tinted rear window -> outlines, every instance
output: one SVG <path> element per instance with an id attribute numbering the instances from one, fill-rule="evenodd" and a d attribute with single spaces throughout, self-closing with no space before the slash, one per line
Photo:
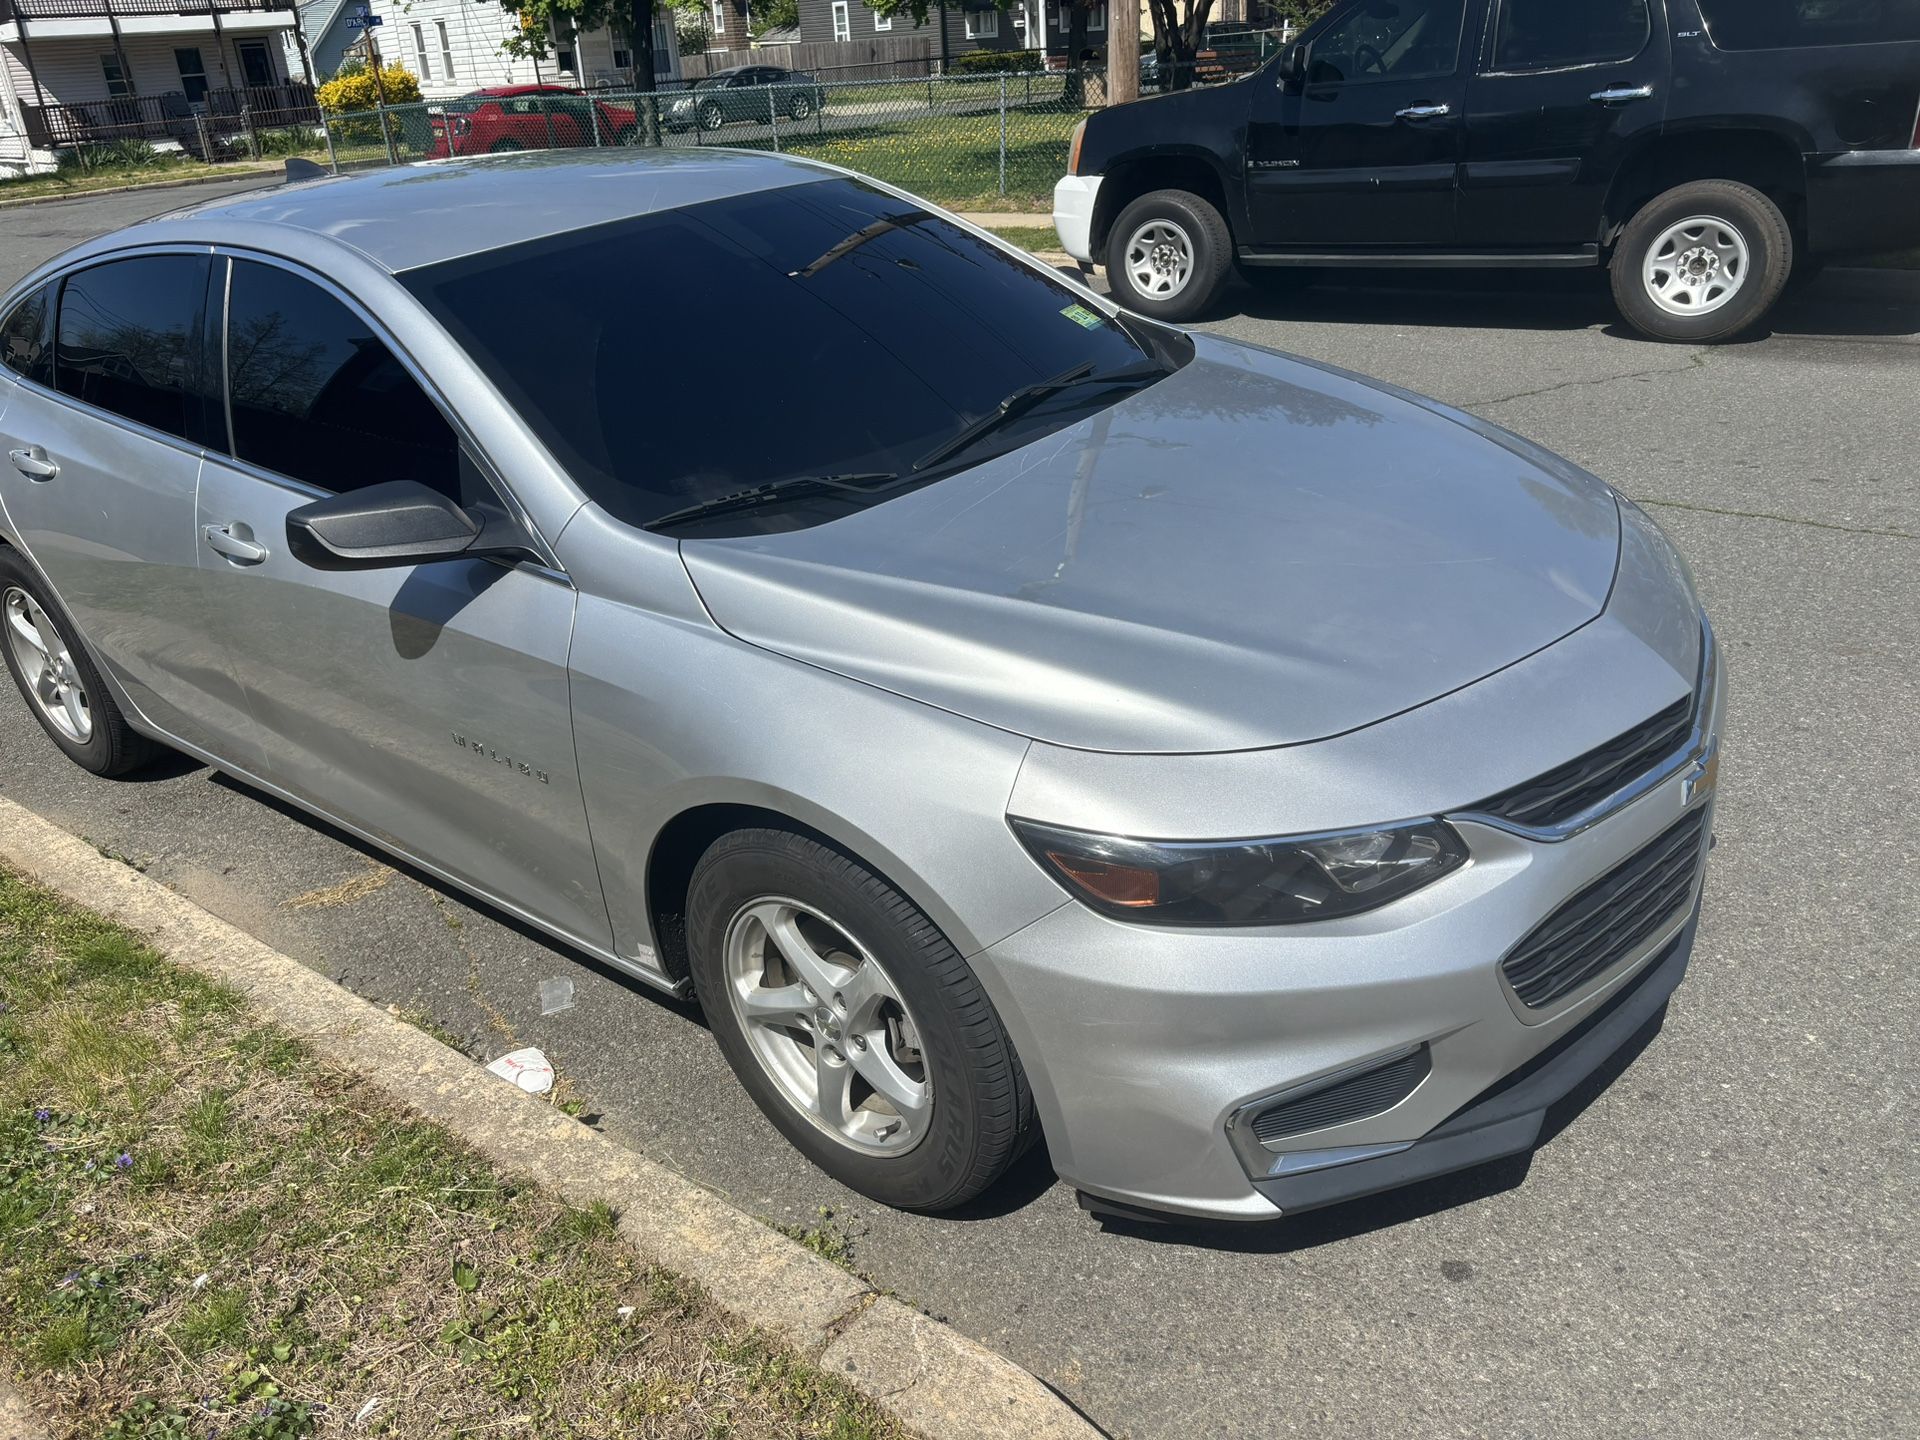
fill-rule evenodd
<path id="1" fill-rule="evenodd" d="M 204 255 L 152 255 L 105 263 L 70 275 L 63 287 L 57 325 L 57 383 L 59 390 L 84 402 L 173 435 L 188 437 L 204 428 L 200 402 L 207 386 L 201 370 L 201 331 L 210 262 Z"/>
<path id="2" fill-rule="evenodd" d="M 1920 41 L 1920 0 L 1701 0 L 1701 8 L 1714 44 L 1723 51 L 1831 46 L 1896 41 Z"/>
<path id="3" fill-rule="evenodd" d="M 693 503 L 793 476 L 902 471 L 1019 388 L 1089 363 L 1100 373 L 1138 365 L 1147 357 L 1131 336 L 1047 274 L 911 204 L 850 180 L 834 179 L 737 197 L 567 234 L 423 269 L 401 277 L 464 346 L 591 498 L 628 523 L 641 524 Z M 1037 408 L 1005 436 L 1016 444 L 1087 414 L 1067 397 Z"/>

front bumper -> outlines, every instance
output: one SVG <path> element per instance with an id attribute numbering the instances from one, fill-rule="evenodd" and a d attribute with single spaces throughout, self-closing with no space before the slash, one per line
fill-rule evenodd
<path id="1" fill-rule="evenodd" d="M 1520 1003 L 1499 962 L 1546 917 L 1699 809 L 1710 834 L 1712 795 L 1703 764 L 1687 763 L 1591 825 L 1547 842 L 1456 815 L 1472 863 L 1424 890 L 1370 914 L 1311 926 L 1254 931 L 1165 929 L 1116 923 L 1069 903 L 974 958 L 1028 1067 L 1057 1173 L 1105 1209 L 1255 1221 L 1348 1199 L 1530 1148 L 1538 1136 L 1542 1112 L 1614 1053 L 1678 984 L 1692 945 L 1705 864 L 1699 864 L 1674 916 L 1606 970 L 1536 1011 Z M 1423 1047 L 1431 1066 L 1413 1090 L 1381 1112 L 1259 1144 L 1235 1125 L 1276 1099 Z M 1702 699 L 1699 760 L 1717 753 L 1725 676 L 1715 669 Z"/>
<path id="2" fill-rule="evenodd" d="M 1054 192 L 1053 217 L 1055 228 L 1064 250 L 1077 261 L 1092 264 L 1091 231 L 1097 196 L 1102 177 L 1067 175 L 1057 182 Z"/>

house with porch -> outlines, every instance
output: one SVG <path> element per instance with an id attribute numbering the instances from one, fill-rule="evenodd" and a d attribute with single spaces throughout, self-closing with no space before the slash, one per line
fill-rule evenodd
<path id="1" fill-rule="evenodd" d="M 346 0 L 339 8 L 346 11 L 368 8 L 383 21 L 374 32 L 383 64 L 399 64 L 415 75 L 425 99 L 445 99 L 493 86 L 546 83 L 592 88 L 634 89 L 634 56 L 623 28 L 609 27 L 580 31 L 556 21 L 549 37 L 549 55 L 541 59 L 510 57 L 500 46 L 516 31 L 519 21 L 500 5 L 461 0 Z M 679 79 L 680 67 L 670 8 L 660 4 L 654 13 L 655 86 Z M 322 52 L 331 53 L 330 30 L 323 31 Z M 311 5 L 303 14 L 314 15 Z"/>
<path id="2" fill-rule="evenodd" d="M 858 0 L 799 0 L 800 40 L 806 43 L 835 42 L 846 48 L 851 64 L 875 41 L 907 37 L 925 39 L 930 57 L 949 60 L 972 50 L 1034 50 L 1063 56 L 1068 42 L 1070 10 L 1055 0 L 1014 0 L 1004 11 L 987 0 L 956 0 L 930 4 L 925 24 L 916 24 L 910 12 L 885 16 Z M 1107 42 L 1107 10 L 1104 3 L 1096 3 L 1089 12 L 1086 48 L 1102 52 Z"/>
<path id="3" fill-rule="evenodd" d="M 265 128 L 317 121 L 310 88 L 287 39 L 294 27 L 293 0 L 0 0 L 0 176 L 50 170 L 62 148 L 132 138 L 197 154 L 225 151 L 250 124 Z"/>

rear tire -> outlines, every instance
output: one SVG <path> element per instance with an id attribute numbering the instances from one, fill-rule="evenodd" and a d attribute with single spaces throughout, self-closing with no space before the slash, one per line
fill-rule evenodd
<path id="1" fill-rule="evenodd" d="M 855 860 L 810 837 L 772 829 L 737 831 L 718 840 L 696 864 L 687 901 L 687 942 L 694 987 L 722 1052 L 754 1102 L 794 1146 L 834 1179 L 882 1203 L 908 1210 L 939 1211 L 961 1205 L 993 1185 L 1037 1133 L 1028 1083 L 1003 1026 L 975 976 L 952 945 L 917 907 Z M 909 1101 L 895 1105 L 885 1091 L 904 1086 Z"/>
<path id="2" fill-rule="evenodd" d="M 27 707 L 56 746 L 80 767 L 104 778 L 124 774 L 144 766 L 161 753 L 162 746 L 130 729 L 80 638 L 78 628 L 38 577 L 13 551 L 0 547 L 0 651 Z"/>
<path id="3" fill-rule="evenodd" d="M 1610 261 L 1610 281 L 1620 313 L 1633 327 L 1655 340 L 1701 344 L 1729 340 L 1755 325 L 1777 302 L 1795 265 L 1792 231 L 1780 208 L 1760 190 L 1732 180 L 1703 180 L 1676 186 L 1644 205 L 1622 232 Z"/>
<path id="4" fill-rule="evenodd" d="M 522 151 L 524 147 L 518 142 L 510 139 L 504 139 L 494 143 L 490 148 L 489 154 L 502 154 Z"/>
<path id="5" fill-rule="evenodd" d="M 1223 217 L 1208 201 L 1187 191 L 1169 189 L 1151 192 L 1125 206 L 1110 230 L 1106 252 L 1106 274 L 1111 297 L 1119 304 L 1154 319 L 1178 323 L 1199 316 L 1217 299 L 1232 261 L 1231 237 Z"/>
<path id="6" fill-rule="evenodd" d="M 802 121 L 810 117 L 813 112 L 813 103 L 806 95 L 795 95 L 790 101 L 788 113 L 790 118 L 795 121 Z"/>

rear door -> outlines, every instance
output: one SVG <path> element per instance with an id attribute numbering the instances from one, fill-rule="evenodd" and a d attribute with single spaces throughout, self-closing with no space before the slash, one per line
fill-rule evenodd
<path id="1" fill-rule="evenodd" d="M 160 250 L 85 265 L 31 296 L 38 318 L 22 313 L 8 316 L 7 359 L 18 380 L 0 420 L 0 500 L 19 540 L 46 576 L 105 670 L 151 724 L 244 770 L 259 763 L 242 697 L 227 670 L 219 643 L 208 633 L 197 587 L 194 496 L 214 412 L 204 341 L 211 263 L 206 253 Z"/>
<path id="2" fill-rule="evenodd" d="M 1480 13 L 1480 0 L 1359 0 L 1309 37 L 1303 77 L 1290 86 L 1279 82 L 1272 68 L 1245 82 L 1258 87 L 1250 112 L 1245 186 L 1254 247 L 1333 248 L 1368 246 L 1397 250 L 1447 247 L 1453 239 L 1455 185 L 1463 132 L 1469 21 Z"/>
<path id="3" fill-rule="evenodd" d="M 1496 0 L 1480 66 L 1469 87 L 1460 212 L 1460 241 L 1473 249 L 1565 248 L 1597 244 L 1607 192 L 1626 157 L 1664 122 L 1671 70 L 1669 40 L 1661 0 Z"/>
<path id="4" fill-rule="evenodd" d="M 199 491 L 200 564 L 216 603 L 217 630 L 263 733 L 273 781 L 298 798 L 537 920 L 595 945 L 610 941 L 574 758 L 567 670 L 576 592 L 557 570 L 478 559 L 347 572 L 311 569 L 288 553 L 286 514 L 325 495 L 401 478 L 428 484 L 475 510 L 512 504 L 415 371 L 365 311 L 305 272 L 260 260 L 234 258 L 227 304 L 227 396 L 233 458 L 209 458 Z"/>

